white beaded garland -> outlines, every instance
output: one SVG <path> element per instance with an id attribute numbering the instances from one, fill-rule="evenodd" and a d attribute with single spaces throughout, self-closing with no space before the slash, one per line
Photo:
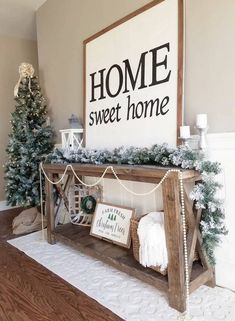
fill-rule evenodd
<path id="1" fill-rule="evenodd" d="M 184 255 L 185 273 L 185 277 L 186 297 L 186 310 L 184 314 L 180 316 L 182 321 L 190 320 L 189 311 L 189 269 L 188 262 L 187 243 L 187 229 L 186 222 L 185 207 L 184 198 L 183 179 L 183 175 L 181 171 L 180 172 L 180 185 L 181 203 L 181 207 L 183 226 L 183 235 Z"/>

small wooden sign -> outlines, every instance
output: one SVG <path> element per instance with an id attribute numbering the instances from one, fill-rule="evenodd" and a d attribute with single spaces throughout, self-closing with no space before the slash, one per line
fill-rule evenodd
<path id="1" fill-rule="evenodd" d="M 90 235 L 103 239 L 124 247 L 130 248 L 131 239 L 130 238 L 130 221 L 134 213 L 134 209 L 126 207 L 122 207 L 115 205 L 107 203 L 98 203 L 95 211 L 93 219 L 91 228 Z"/>

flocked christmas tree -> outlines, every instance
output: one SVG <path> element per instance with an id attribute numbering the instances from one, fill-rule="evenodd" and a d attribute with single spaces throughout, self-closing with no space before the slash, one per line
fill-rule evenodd
<path id="1" fill-rule="evenodd" d="M 26 207 L 31 206 L 35 206 L 40 204 L 40 189 L 39 166 L 40 162 L 44 160 L 47 154 L 52 151 L 53 145 L 53 130 L 47 123 L 47 108 L 45 99 L 42 94 L 37 78 L 33 76 L 34 70 L 31 64 L 22 63 L 19 68 L 20 78 L 18 83 L 15 88 L 14 92 L 16 105 L 15 110 L 12 114 L 10 140 L 7 148 L 8 158 L 5 169 L 6 189 L 7 202 L 11 205 L 18 205 Z"/>

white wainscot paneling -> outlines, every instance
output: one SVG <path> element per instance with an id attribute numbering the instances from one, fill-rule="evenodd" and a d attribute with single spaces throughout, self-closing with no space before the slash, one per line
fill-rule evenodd
<path id="1" fill-rule="evenodd" d="M 223 188 L 221 191 L 221 196 L 225 201 L 225 221 L 229 232 L 227 236 L 223 237 L 221 245 L 216 249 L 216 279 L 217 285 L 229 288 L 235 291 L 235 278 L 233 277 L 235 269 L 235 257 L 234 253 L 235 245 L 235 195 L 234 197 L 235 189 L 235 133 L 221 133 L 217 134 L 207 134 L 208 150 L 208 156 L 211 160 L 220 162 L 222 166 L 222 172 L 219 176 L 219 181 L 223 184 Z M 193 142 L 195 147 L 195 143 L 196 137 L 194 137 Z"/>
<path id="2" fill-rule="evenodd" d="M 154 192 L 149 195 L 145 196 L 137 196 L 132 194 L 128 192 L 121 186 L 117 180 L 109 179 L 103 179 L 101 183 L 103 186 L 103 191 L 104 191 L 103 195 L 104 201 L 110 203 L 118 205 L 123 206 L 134 208 L 137 215 L 141 216 L 149 212 L 163 210 L 162 191 L 161 187 Z M 127 181 L 122 181 L 125 186 L 130 190 L 136 193 L 145 193 L 150 191 L 157 185 L 147 183 L 143 183 Z M 94 183 L 96 179 L 91 178 L 87 176 L 86 181 L 89 183 Z"/>

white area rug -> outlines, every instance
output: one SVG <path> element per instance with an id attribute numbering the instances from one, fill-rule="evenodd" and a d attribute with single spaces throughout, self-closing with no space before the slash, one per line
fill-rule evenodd
<path id="1" fill-rule="evenodd" d="M 16 247 L 41 264 L 77 288 L 96 300 L 101 304 L 115 313 L 125 320 L 130 321 L 176 321 L 179 314 L 168 306 L 167 298 L 165 294 L 148 285 L 99 261 L 84 255 L 73 249 L 60 243 L 54 245 L 50 245 L 45 241 L 41 241 L 41 232 L 37 232 L 32 234 L 9 241 L 9 243 Z M 218 288 L 213 289 L 203 286 L 190 296 L 190 310 L 193 321 L 235 321 L 235 293 L 226 289 Z"/>

